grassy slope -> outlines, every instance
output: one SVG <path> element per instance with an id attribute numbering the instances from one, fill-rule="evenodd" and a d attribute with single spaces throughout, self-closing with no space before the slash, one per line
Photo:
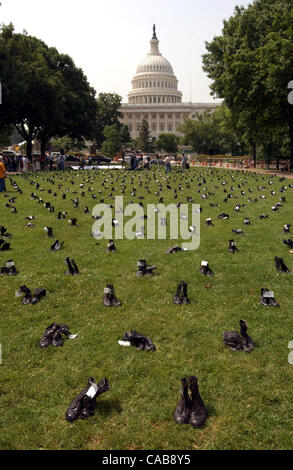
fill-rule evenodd
<path id="1" fill-rule="evenodd" d="M 173 171 L 169 181 L 172 187 L 196 175 L 205 174 L 207 182 L 199 187 L 196 179 L 187 190 L 184 183 L 177 201 L 185 202 L 188 194 L 204 208 L 201 218 L 201 244 L 199 250 L 167 255 L 164 250 L 177 243 L 173 241 L 124 240 L 115 242 L 119 252 L 107 254 L 105 239 L 98 244 L 91 236 L 92 221 L 91 214 L 83 215 L 83 209 L 87 204 L 91 210 L 95 203 L 86 188 L 92 186 L 99 199 L 103 196 L 108 204 L 114 201 L 108 194 L 114 185 L 119 196 L 123 172 L 79 172 L 55 176 L 55 186 L 47 180 L 48 174 L 28 175 L 28 179 L 12 177 L 24 191 L 21 196 L 8 184 L 9 195 L 16 195 L 17 214 L 13 214 L 4 206 L 9 200 L 1 195 L 0 220 L 14 236 L 11 242 L 12 251 L 0 253 L 1 266 L 12 256 L 19 271 L 16 277 L 0 277 L 1 308 L 0 339 L 2 346 L 3 363 L 0 367 L 1 379 L 0 449 L 292 449 L 292 382 L 293 368 L 287 363 L 288 341 L 293 339 L 292 292 L 292 275 L 277 274 L 274 264 L 274 255 L 281 256 L 293 272 L 293 259 L 283 243 L 282 225 L 292 222 L 293 190 L 289 189 L 282 194 L 278 191 L 285 183 L 276 178 L 273 185 L 268 185 L 269 178 L 253 174 L 234 173 L 235 181 L 231 181 L 233 172 L 199 169 L 188 171 L 183 178 Z M 200 391 L 210 415 L 205 427 L 196 430 L 187 425 L 175 425 L 172 415 L 180 397 L 180 378 L 198 375 Z M 106 375 L 112 390 L 99 398 L 95 417 L 70 424 L 63 419 L 66 409 L 73 398 L 86 385 L 89 375 L 99 380 Z M 229 351 L 222 342 L 222 331 L 238 329 L 239 318 L 245 319 L 257 347 L 251 354 Z M 158 171 L 155 179 L 152 172 L 138 172 L 133 180 L 138 193 L 145 197 L 144 202 L 158 203 L 156 179 L 163 182 L 164 203 L 174 202 L 173 192 L 165 188 L 165 181 Z M 39 349 L 37 344 L 45 329 L 53 321 L 68 324 L 72 333 L 80 333 L 76 340 L 66 342 L 62 348 Z M 132 328 L 151 337 L 158 349 L 154 354 L 118 346 L 116 341 Z M 37 305 L 23 306 L 14 293 L 22 283 L 33 289 L 42 286 L 47 289 L 47 296 Z M 123 301 L 123 307 L 110 309 L 102 305 L 103 289 L 108 281 L 113 282 L 117 297 Z M 157 274 L 152 278 L 135 278 L 136 262 L 145 257 L 148 263 L 158 265 Z M 179 280 L 187 281 L 191 305 L 176 306 L 172 301 Z M 281 309 L 261 307 L 259 300 L 261 287 L 273 289 Z M 51 243 L 43 229 L 45 225 L 52 226 L 56 237 L 65 242 L 64 250 L 54 253 L 48 251 Z M 65 276 L 66 267 L 64 261 L 66 256 L 74 257 L 82 275 L 74 277 Z M 215 273 L 214 278 L 206 278 L 197 272 L 202 259 L 207 259 Z M 29 197 L 32 191 L 55 206 L 55 213 L 50 213 Z M 78 217 L 78 227 L 69 227 L 67 220 L 57 220 L 57 210 L 68 210 L 68 217 Z M 237 189 L 231 193 L 238 198 L 223 204 L 223 187 L 229 192 L 232 185 Z M 270 207 L 280 200 L 281 195 L 287 196 L 287 203 L 275 214 Z M 236 241 L 240 252 L 234 255 L 227 252 L 228 242 L 232 237 Z M 131 174 L 127 171 L 125 201 L 131 200 Z M 34 228 L 26 228 L 24 217 L 34 214 L 37 218 Z M 203 201 L 199 197 L 205 187 L 216 194 Z M 248 204 L 239 214 L 233 211 L 237 202 Z M 241 196 L 237 186 L 246 180 L 245 197 Z M 247 197 L 258 197 L 264 193 L 268 198 L 249 203 Z M 230 220 L 220 220 L 216 217 L 222 212 L 229 212 Z M 233 235 L 230 229 L 242 227 L 245 235 Z M 208 227 L 203 223 L 208 216 L 213 218 L 215 227 Z M 79 184 L 85 180 L 86 197 L 81 197 Z M 71 200 L 78 196 L 81 206 L 74 210 Z M 33 179 L 41 184 L 43 192 L 28 183 Z M 244 216 L 250 216 L 253 226 L 244 226 Z M 66 201 L 61 200 L 65 187 L 70 189 Z M 151 194 L 146 194 L 144 186 L 148 178 Z M 269 214 L 269 219 L 258 220 L 262 212 Z M 57 190 L 57 197 L 47 193 L 47 189 Z M 210 203 L 220 202 L 220 208 L 210 208 Z M 108 188 L 101 186 L 104 177 L 108 179 Z M 227 186 L 221 186 L 222 178 L 226 178 Z M 272 188 L 277 192 L 274 196 L 269 195 Z M 267 186 L 259 192 L 256 186 Z M 253 188 L 252 196 L 248 192 L 249 187 Z"/>

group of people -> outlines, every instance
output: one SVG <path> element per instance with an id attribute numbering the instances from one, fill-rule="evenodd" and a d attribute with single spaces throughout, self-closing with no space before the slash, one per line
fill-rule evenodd
<path id="1" fill-rule="evenodd" d="M 30 168 L 33 171 L 49 170 L 52 171 L 53 169 L 53 162 L 57 163 L 58 169 L 63 171 L 65 168 L 65 155 L 58 155 L 55 157 L 51 154 L 43 156 L 39 155 L 32 155 L 32 160 L 30 163 L 27 156 L 17 155 L 2 156 L 2 162 L 7 172 L 28 172 Z"/>
<path id="2" fill-rule="evenodd" d="M 11 172 L 26 171 L 28 170 L 28 161 L 27 157 L 23 157 L 22 155 L 10 155 L 8 156 L 3 156 L 2 158 L 2 162 L 4 165 L 7 172 Z"/>

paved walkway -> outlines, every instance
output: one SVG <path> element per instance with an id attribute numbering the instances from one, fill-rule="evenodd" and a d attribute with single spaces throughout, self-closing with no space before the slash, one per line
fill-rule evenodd
<path id="1" fill-rule="evenodd" d="M 217 166 L 208 166 L 196 165 L 192 165 L 191 168 L 193 167 L 204 168 L 215 168 L 219 169 L 236 171 L 253 172 L 264 174 L 267 174 L 276 175 L 280 177 L 284 177 L 289 179 L 293 179 L 293 172 L 275 170 L 269 169 L 270 170 L 258 168 L 247 168 L 227 167 L 221 166 L 223 167 Z"/>

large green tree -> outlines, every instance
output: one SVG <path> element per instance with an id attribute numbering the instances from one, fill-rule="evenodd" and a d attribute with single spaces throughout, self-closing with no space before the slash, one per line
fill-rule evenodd
<path id="1" fill-rule="evenodd" d="M 26 142 L 27 154 L 31 158 L 33 138 L 38 137 L 41 141 L 41 149 L 43 154 L 47 142 L 51 137 L 68 135 L 73 138 L 92 137 L 95 126 L 96 108 L 95 92 L 89 85 L 82 71 L 76 68 L 70 56 L 59 54 L 55 48 L 50 48 L 42 41 L 26 34 L 15 34 L 13 24 L 2 27 L 0 34 L 0 80 L 2 84 L 3 98 L 3 103 L 0 109 L 0 125 L 12 124 Z"/>
<path id="2" fill-rule="evenodd" d="M 113 157 L 116 153 L 120 151 L 123 146 L 128 144 L 131 140 L 129 132 L 128 127 L 123 125 L 117 124 L 113 124 L 109 126 L 106 126 L 103 133 L 104 133 L 105 140 L 102 145 L 101 150 L 105 155 Z"/>
<path id="3" fill-rule="evenodd" d="M 163 150 L 168 153 L 177 153 L 178 149 L 179 137 L 174 134 L 170 133 L 160 133 L 156 141 L 156 147 L 159 151 Z"/>
<path id="4" fill-rule="evenodd" d="M 122 117 L 120 110 L 122 99 L 122 97 L 115 93 L 99 93 L 97 100 L 97 112 L 96 119 L 95 140 L 98 148 L 100 148 L 105 140 L 104 129 L 108 126 L 115 125 L 119 125 L 119 118 Z"/>
<path id="5" fill-rule="evenodd" d="M 287 101 L 287 85 L 293 76 L 293 6 L 291 0 L 255 0 L 248 8 L 236 7 L 234 14 L 230 19 L 224 22 L 222 35 L 214 38 L 210 43 L 206 43 L 207 52 L 203 57 L 203 67 L 212 81 L 211 89 L 213 95 L 224 99 L 234 116 L 239 122 L 239 126 L 245 129 L 246 138 L 254 150 L 254 158 L 256 146 L 261 144 L 268 129 L 281 126 L 285 127 L 290 138 L 291 154 L 291 164 L 293 168 L 293 108 Z"/>
<path id="6" fill-rule="evenodd" d="M 144 152 L 153 152 L 154 146 L 149 128 L 148 120 L 143 119 L 140 132 L 139 131 L 139 136 L 136 140 L 137 147 Z"/>
<path id="7" fill-rule="evenodd" d="M 183 124 L 180 125 L 179 130 L 183 135 L 183 143 L 186 145 L 190 145 L 196 152 L 210 155 L 231 153 L 232 154 L 237 154 L 242 153 L 244 147 L 243 142 L 237 133 L 230 112 L 224 104 L 223 104 L 212 112 L 208 110 L 201 113 L 196 113 L 196 119 L 186 119 Z"/>

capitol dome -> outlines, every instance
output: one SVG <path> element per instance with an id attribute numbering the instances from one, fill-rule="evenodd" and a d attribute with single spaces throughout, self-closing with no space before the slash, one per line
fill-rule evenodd
<path id="1" fill-rule="evenodd" d="M 154 104 L 181 103 L 182 99 L 182 93 L 178 89 L 178 80 L 174 74 L 173 69 L 169 61 L 163 57 L 159 50 L 159 41 L 156 35 L 155 25 L 154 24 L 153 32 L 153 36 L 150 42 L 150 51 L 142 62 L 138 65 L 135 76 L 132 81 L 132 89 L 128 95 L 128 100 L 129 104 Z"/>

